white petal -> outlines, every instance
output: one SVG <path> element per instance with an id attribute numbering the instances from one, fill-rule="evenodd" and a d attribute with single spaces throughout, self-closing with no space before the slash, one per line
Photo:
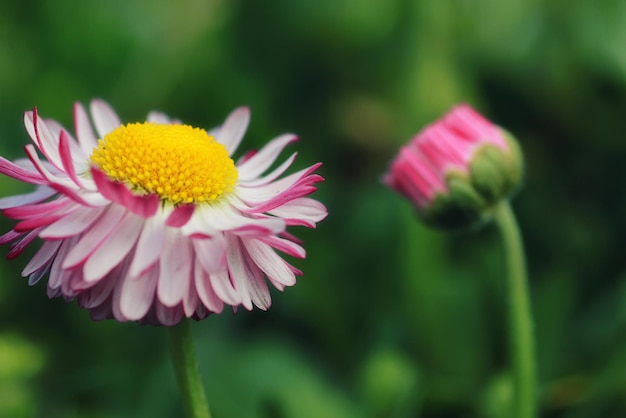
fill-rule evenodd
<path id="1" fill-rule="evenodd" d="M 53 137 L 45 122 L 36 112 L 25 112 L 24 121 L 27 131 L 37 146 L 45 156 L 47 159 L 57 170 L 62 171 L 62 163 L 58 151 L 58 138 Z"/>
<path id="2" fill-rule="evenodd" d="M 172 307 L 177 305 L 181 302 L 188 291 L 191 279 L 192 248 L 188 238 L 184 237 L 179 231 L 169 228 L 167 228 L 166 233 L 164 246 L 160 260 L 160 272 L 157 289 L 157 294 L 159 299 L 165 306 Z"/>
<path id="3" fill-rule="evenodd" d="M 137 277 L 155 264 L 160 259 L 164 240 L 164 230 L 162 220 L 155 216 L 146 219 L 143 225 L 143 229 L 136 245 L 134 257 L 129 269 L 128 274 L 132 277 Z"/>
<path id="4" fill-rule="evenodd" d="M 90 156 L 94 148 L 97 148 L 97 139 L 94 133 L 92 125 L 84 108 L 81 104 L 77 103 L 74 106 L 74 122 L 77 139 L 80 147 L 86 155 Z"/>
<path id="5" fill-rule="evenodd" d="M 236 290 L 242 298 L 241 303 L 246 309 L 251 310 L 252 308 L 252 302 L 249 288 L 251 280 L 249 271 L 246 268 L 238 237 L 231 237 L 228 241 L 228 254 L 227 258 L 230 275 L 235 285 Z"/>
<path id="6" fill-rule="evenodd" d="M 271 214 L 282 218 L 300 220 L 310 223 L 314 226 L 318 222 L 324 219 L 328 213 L 326 207 L 321 203 L 313 199 L 307 198 L 297 198 L 267 212 Z"/>
<path id="7" fill-rule="evenodd" d="M 198 293 L 195 286 L 193 274 L 190 270 L 191 277 L 189 279 L 189 286 L 187 291 L 183 298 L 183 310 L 186 317 L 190 317 L 194 315 L 199 304 L 200 303 Z"/>
<path id="8" fill-rule="evenodd" d="M 61 245 L 58 250 L 57 254 L 51 268 L 49 276 L 48 285 L 49 289 L 56 289 L 60 287 L 63 281 L 68 279 L 72 271 L 63 269 L 62 266 L 63 262 L 71 248 L 75 245 L 79 238 L 71 238 L 71 239 L 60 241 Z"/>
<path id="9" fill-rule="evenodd" d="M 260 273 L 253 276 L 254 280 L 251 287 L 251 296 L 254 304 L 260 309 L 264 310 L 268 310 L 271 305 L 271 297 L 269 289 L 262 273 L 258 272 Z"/>
<path id="10" fill-rule="evenodd" d="M 119 308 L 120 312 L 127 320 L 134 321 L 138 320 L 144 317 L 153 303 L 160 269 L 156 266 L 138 277 L 132 278 L 127 275 L 119 287 Z"/>
<path id="11" fill-rule="evenodd" d="M 306 176 L 306 172 L 311 170 L 309 167 L 276 181 L 265 185 L 254 187 L 248 187 L 244 184 L 240 185 L 237 190 L 237 195 L 243 200 L 248 203 L 262 203 L 270 200 L 293 186 L 299 181 Z"/>
<path id="12" fill-rule="evenodd" d="M 269 290 L 262 271 L 249 259 L 249 256 L 246 252 L 245 256 L 247 259 L 245 264 L 249 272 L 249 280 L 250 278 L 249 286 L 251 298 L 254 305 L 263 310 L 267 310 L 271 305 L 271 298 Z M 247 250 L 241 248 L 245 251 Z"/>
<path id="13" fill-rule="evenodd" d="M 76 235 L 81 233 L 94 223 L 107 207 L 88 208 L 90 207 L 82 207 L 78 210 L 74 211 L 70 216 L 66 216 L 53 223 L 47 227 L 41 232 L 40 236 L 45 239 L 52 239 L 65 238 Z"/>
<path id="14" fill-rule="evenodd" d="M 137 240 L 143 225 L 143 219 L 131 213 L 127 213 L 125 217 L 115 226 L 111 228 L 110 236 L 103 242 L 87 260 L 84 266 L 84 280 L 88 282 L 98 280 L 102 278 L 127 257 Z"/>
<path id="15" fill-rule="evenodd" d="M 263 274 L 250 258 L 240 239 L 236 237 L 229 238 L 228 265 L 230 275 L 234 282 L 238 292 L 242 298 L 242 304 L 246 309 L 252 310 L 252 303 L 265 311 L 271 304 L 270 294 L 264 279 Z"/>
<path id="16" fill-rule="evenodd" d="M 211 284 L 209 275 L 202 267 L 199 263 L 198 259 L 196 258 L 194 266 L 194 275 L 195 287 L 202 302 L 209 311 L 217 313 L 221 313 L 224 305 L 223 300 L 217 296 Z"/>
<path id="17" fill-rule="evenodd" d="M 171 308 L 161 304 L 157 302 L 156 307 L 156 315 L 159 322 L 163 325 L 168 326 L 172 326 L 179 322 L 182 318 L 184 313 L 181 306 Z"/>
<path id="18" fill-rule="evenodd" d="M 49 263 L 46 267 L 34 272 L 28 276 L 28 286 L 32 286 L 38 283 L 48 272 L 50 268 L 50 264 Z"/>
<path id="19" fill-rule="evenodd" d="M 61 244 L 61 241 L 45 241 L 41 247 L 37 252 L 30 260 L 21 273 L 23 277 L 27 277 L 33 273 L 45 267 L 55 255 L 58 249 Z"/>
<path id="20" fill-rule="evenodd" d="M 171 124 L 172 120 L 164 113 L 155 111 L 153 111 L 148 114 L 147 119 L 148 122 L 160 124 Z"/>
<path id="21" fill-rule="evenodd" d="M 58 137 L 60 133 L 64 129 L 62 125 L 56 121 L 52 119 L 46 119 L 42 118 L 39 120 L 45 122 L 47 128 L 49 132 L 53 138 L 58 138 Z"/>
<path id="22" fill-rule="evenodd" d="M 71 190 L 76 190 L 77 188 L 76 184 L 73 181 L 66 177 L 60 177 L 51 173 L 48 169 L 47 165 L 42 162 L 33 145 L 29 144 L 30 145 L 26 145 L 25 150 L 31 161 L 41 175 L 50 183 L 60 185 Z M 60 156 L 59 159 L 60 162 Z"/>
<path id="23" fill-rule="evenodd" d="M 302 246 L 295 242 L 291 240 L 276 236 L 271 235 L 266 237 L 262 237 L 261 241 L 280 251 L 293 257 L 300 258 L 305 258 L 306 254 L 305 250 Z"/>
<path id="24" fill-rule="evenodd" d="M 238 291 L 233 287 L 227 270 L 223 268 L 223 270 L 210 274 L 210 283 L 217 296 L 222 300 L 230 305 L 235 306 L 241 303 L 242 298 Z"/>
<path id="25" fill-rule="evenodd" d="M 44 200 L 58 192 L 46 186 L 38 186 L 35 191 L 27 194 L 18 195 L 6 197 L 0 199 L 0 210 L 16 207 L 39 202 Z"/>
<path id="26" fill-rule="evenodd" d="M 254 179 L 268 169 L 274 162 L 278 156 L 287 145 L 297 140 L 297 136 L 290 134 L 285 134 L 272 140 L 257 153 L 237 167 L 238 169 L 239 178 L 243 181 Z"/>
<path id="27" fill-rule="evenodd" d="M 197 259 L 200 264 L 207 273 L 211 273 L 225 269 L 227 244 L 223 234 L 218 234 L 209 239 L 208 238 L 200 239 L 193 239 L 192 242 Z"/>
<path id="28" fill-rule="evenodd" d="M 68 143 L 72 160 L 76 165 L 84 165 L 85 161 L 89 157 L 91 153 L 84 153 L 75 138 L 59 123 L 55 120 L 51 119 L 45 119 L 45 122 L 53 138 L 55 138 L 55 145 L 58 150 L 58 141 L 61 131 L 65 131 L 65 133 L 69 139 Z"/>
<path id="29" fill-rule="evenodd" d="M 117 128 L 121 125 L 119 118 L 113 109 L 105 102 L 101 100 L 93 100 L 90 107 L 92 118 L 93 116 L 94 123 L 100 139 L 104 138 L 105 135 Z"/>
<path id="30" fill-rule="evenodd" d="M 36 171 L 35 167 L 34 166 L 31 161 L 27 158 L 20 158 L 13 161 L 13 163 L 19 167 L 32 171 Z M 48 162 L 48 170 L 52 167 Z M 45 161 L 44 164 L 46 163 Z"/>
<path id="31" fill-rule="evenodd" d="M 115 268 L 108 277 L 95 283 L 93 286 L 80 292 L 78 296 L 78 301 L 81 307 L 91 310 L 102 305 L 103 303 L 107 305 L 106 309 L 110 311 L 111 307 L 111 300 L 107 301 L 116 290 L 117 290 L 121 271 L 121 269 Z M 80 269 L 74 270 L 75 274 L 80 273 Z"/>
<path id="32" fill-rule="evenodd" d="M 267 175 L 259 178 L 254 178 L 250 180 L 242 180 L 240 177 L 239 180 L 240 184 L 242 184 L 246 187 L 253 187 L 266 184 L 272 182 L 286 171 L 291 165 L 295 159 L 298 154 L 294 152 L 292 155 L 279 166 Z"/>
<path id="33" fill-rule="evenodd" d="M 250 239 L 243 241 L 251 258 L 258 267 L 270 278 L 286 286 L 291 286 L 295 284 L 296 280 L 294 272 L 290 269 L 285 261 L 279 256 L 275 252 L 270 246 L 255 239 Z"/>
<path id="34" fill-rule="evenodd" d="M 61 283 L 61 290 L 64 296 L 72 298 L 76 296 L 77 293 L 75 289 L 75 284 L 82 282 L 82 269 L 74 269 L 70 270 L 68 276 Z"/>
<path id="35" fill-rule="evenodd" d="M 285 227 L 283 220 L 275 218 L 253 218 L 245 217 L 229 205 L 197 208 L 192 217 L 181 229 L 185 235 L 199 235 L 212 236 L 222 231 L 228 231 L 240 229 L 261 229 L 267 232 L 276 234 L 282 232 Z"/>
<path id="36" fill-rule="evenodd" d="M 98 247 L 111 233 L 112 229 L 116 227 L 122 219 L 125 213 L 125 209 L 116 205 L 111 205 L 84 234 L 76 246 L 74 246 L 65 259 L 63 264 L 63 268 L 72 268 L 84 262 L 89 255 L 98 248 Z"/>
<path id="37" fill-rule="evenodd" d="M 217 133 L 216 140 L 224 145 L 231 156 L 235 150 L 236 150 L 244 135 L 248 126 L 250 118 L 250 110 L 246 107 L 241 107 L 234 110 L 227 118 Z"/>

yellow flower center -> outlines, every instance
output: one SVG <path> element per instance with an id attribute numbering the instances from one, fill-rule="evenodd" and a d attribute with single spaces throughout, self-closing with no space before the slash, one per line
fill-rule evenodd
<path id="1" fill-rule="evenodd" d="M 133 190 L 148 194 L 156 193 L 164 200 L 176 204 L 188 203 L 211 202 L 232 191 L 238 178 L 238 172 L 226 149 L 204 130 L 186 125 L 168 124 L 159 124 L 146 122 L 126 124 L 117 128 L 100 139 L 90 158 L 91 163 L 100 168 L 109 178 L 128 184 Z"/>

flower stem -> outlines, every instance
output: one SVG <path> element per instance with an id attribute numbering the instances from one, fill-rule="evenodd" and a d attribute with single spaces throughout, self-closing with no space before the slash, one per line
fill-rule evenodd
<path id="1" fill-rule="evenodd" d="M 535 392 L 536 374 L 534 333 L 532 316 L 530 304 L 524 253 L 521 235 L 512 210 L 508 201 L 502 201 L 495 209 L 495 219 L 500 231 L 505 249 L 508 274 L 510 348 L 514 377 L 514 398 L 513 405 L 514 409 L 512 417 L 519 418 L 532 418 L 536 416 L 536 396 Z"/>
<path id="2" fill-rule="evenodd" d="M 203 387 L 198 370 L 198 368 L 189 320 L 183 319 L 180 323 L 172 327 L 168 327 L 172 360 L 178 384 L 182 397 L 185 410 L 189 418 L 210 418 L 210 415 Z"/>

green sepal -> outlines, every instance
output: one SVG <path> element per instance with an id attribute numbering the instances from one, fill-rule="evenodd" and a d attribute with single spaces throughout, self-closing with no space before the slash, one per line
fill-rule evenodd
<path id="1" fill-rule="evenodd" d="M 469 172 L 465 173 L 459 170 L 450 170 L 446 175 L 447 192 L 437 194 L 430 205 L 420 211 L 420 215 L 427 224 L 435 227 L 451 229 L 464 228 L 481 225 L 490 219 L 493 207 L 502 200 L 509 198 L 521 185 L 523 177 L 523 165 L 522 156 L 519 146 L 513 137 L 507 131 L 502 131 L 508 146 L 506 151 L 493 144 L 485 144 L 476 150 L 469 165 Z"/>

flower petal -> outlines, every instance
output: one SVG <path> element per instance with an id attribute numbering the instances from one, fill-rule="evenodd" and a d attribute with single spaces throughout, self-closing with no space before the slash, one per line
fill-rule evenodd
<path id="1" fill-rule="evenodd" d="M 47 187 L 42 186 L 38 186 L 36 190 L 30 193 L 19 195 L 12 196 L 0 199 L 0 210 L 32 204 L 42 201 L 54 195 L 56 191 Z"/>
<path id="2" fill-rule="evenodd" d="M 326 207 L 318 201 L 308 198 L 297 198 L 267 212 L 273 215 L 285 219 L 288 225 L 298 225 L 312 228 L 316 228 L 316 223 L 322 221 L 328 214 Z"/>
<path id="3" fill-rule="evenodd" d="M 202 267 L 199 263 L 197 257 L 194 263 L 194 279 L 195 287 L 197 290 L 199 298 L 209 311 L 217 313 L 221 313 L 224 305 L 223 299 L 219 298 L 212 287 L 210 276 Z"/>
<path id="4" fill-rule="evenodd" d="M 156 304 L 156 316 L 159 322 L 163 325 L 168 326 L 172 326 L 178 323 L 182 318 L 184 314 L 182 306 L 171 307 L 167 307 L 161 304 Z"/>
<path id="5" fill-rule="evenodd" d="M 190 270 L 189 286 L 183 298 L 183 310 L 186 317 L 192 317 L 196 311 L 200 303 L 199 296 L 195 286 L 195 281 L 194 276 L 192 271 Z M 191 261 L 191 265 L 193 268 L 193 261 Z"/>
<path id="6" fill-rule="evenodd" d="M 41 228 L 37 228 L 24 235 L 17 241 L 11 244 L 11 249 L 7 255 L 7 259 L 13 259 L 19 256 L 26 248 L 31 242 L 37 238 Z"/>
<path id="7" fill-rule="evenodd" d="M 78 240 L 79 239 L 75 237 L 60 242 L 61 244 L 57 251 L 57 253 L 51 267 L 48 282 L 48 289 L 51 290 L 60 289 L 62 282 L 68 279 L 72 272 L 71 270 L 62 269 L 62 265 L 68 253 Z"/>
<path id="8" fill-rule="evenodd" d="M 181 234 L 178 230 L 167 229 L 165 243 L 160 260 L 160 273 L 157 288 L 157 294 L 160 302 L 169 307 L 173 307 L 179 304 L 183 299 L 189 288 L 190 283 L 192 279 L 191 271 L 192 255 L 192 249 L 188 239 Z"/>
<path id="9" fill-rule="evenodd" d="M 61 218 L 64 214 L 52 213 L 35 217 L 19 222 L 14 226 L 13 230 L 20 232 L 26 232 L 30 230 L 47 226 Z"/>
<path id="10" fill-rule="evenodd" d="M 258 187 L 246 187 L 242 184 L 238 189 L 238 197 L 257 212 L 264 212 L 275 208 L 282 205 L 290 200 L 307 195 L 313 192 L 316 189 L 311 185 L 323 180 L 321 176 L 312 174 L 321 164 L 319 163 L 290 175 L 272 183 Z"/>
<path id="11" fill-rule="evenodd" d="M 287 263 L 279 256 L 275 252 L 270 246 L 256 239 L 243 240 L 251 259 L 267 276 L 280 283 L 286 286 L 291 286 L 295 284 L 296 280 L 294 272 L 289 268 Z"/>
<path id="12" fill-rule="evenodd" d="M 196 206 L 191 204 L 181 205 L 175 208 L 170 214 L 167 219 L 165 223 L 167 226 L 174 227 L 180 227 L 185 225 L 191 218 L 195 210 Z"/>
<path id="13" fill-rule="evenodd" d="M 121 274 L 121 269 L 117 268 L 112 271 L 110 276 L 105 280 L 101 280 L 81 291 L 78 297 L 78 302 L 81 307 L 88 309 L 92 309 L 101 305 L 108 299 L 110 299 L 112 295 L 119 286 Z M 78 275 L 75 277 L 79 277 L 80 269 L 75 269 L 73 274 Z"/>
<path id="14" fill-rule="evenodd" d="M 119 118 L 113 109 L 104 101 L 97 99 L 91 102 L 90 108 L 94 123 L 100 139 L 103 139 L 105 135 L 112 131 L 121 125 Z"/>
<path id="15" fill-rule="evenodd" d="M 209 274 L 209 278 L 211 286 L 217 296 L 223 301 L 233 306 L 238 305 L 242 303 L 242 297 L 235 287 L 233 285 L 229 276 L 228 270 L 224 269 L 223 270 Z"/>
<path id="16" fill-rule="evenodd" d="M 70 269 L 84 263 L 89 256 L 109 237 L 115 228 L 122 220 L 126 212 L 123 208 L 116 205 L 110 205 L 107 209 L 92 225 L 84 234 L 68 254 L 63 263 L 63 268 Z"/>
<path id="17" fill-rule="evenodd" d="M 249 123 L 250 117 L 250 112 L 248 107 L 241 107 L 234 110 L 227 118 L 216 134 L 216 140 L 224 145 L 230 155 L 232 155 L 240 143 L 245 133 Z"/>
<path id="18" fill-rule="evenodd" d="M 62 242 L 56 241 L 46 241 L 37 252 L 30 260 L 21 273 L 23 277 L 27 277 L 36 271 L 40 270 L 50 262 L 56 254 Z"/>
<path id="19" fill-rule="evenodd" d="M 85 186 L 81 179 L 78 177 L 75 168 L 74 163 L 72 160 L 72 154 L 70 150 L 70 140 L 66 131 L 62 130 L 60 134 L 59 141 L 58 150 L 63 167 L 65 172 L 76 185 L 81 188 L 85 188 Z"/>
<path id="20" fill-rule="evenodd" d="M 161 255 L 165 237 L 165 233 L 160 219 L 156 217 L 146 219 L 143 224 L 143 228 L 135 248 L 134 256 L 128 271 L 129 277 L 136 277 L 143 274 L 149 269 L 157 263 Z"/>
<path id="21" fill-rule="evenodd" d="M 42 175 L 35 171 L 25 169 L 17 165 L 12 162 L 0 157 L 0 173 L 15 179 L 21 181 L 31 184 L 46 184 L 46 179 Z M 11 199 L 9 198 L 5 198 L 1 200 L 7 199 Z"/>
<path id="22" fill-rule="evenodd" d="M 78 143 L 83 152 L 86 156 L 90 156 L 94 148 L 97 148 L 97 139 L 94 133 L 93 128 L 86 111 L 80 103 L 74 103 L 74 125 Z"/>
<path id="23" fill-rule="evenodd" d="M 24 117 L 24 123 L 28 133 L 42 153 L 46 158 L 57 170 L 62 171 L 62 163 L 57 150 L 58 141 L 49 130 L 44 120 L 39 117 L 37 111 L 37 107 L 31 112 L 25 112 Z"/>
<path id="24" fill-rule="evenodd" d="M 68 146 L 70 158 L 74 165 L 79 167 L 86 166 L 85 162 L 86 162 L 90 154 L 85 154 L 81 148 L 76 140 L 72 136 L 61 124 L 54 120 L 50 119 L 45 119 L 46 126 L 47 126 L 53 138 L 60 138 L 61 133 L 64 132 L 67 137 L 68 141 Z M 58 140 L 55 140 L 55 143 L 58 143 Z"/>
<path id="25" fill-rule="evenodd" d="M 133 321 L 139 320 L 145 316 L 153 303 L 159 275 L 159 266 L 155 267 L 144 272 L 139 277 L 133 278 L 127 275 L 123 280 L 121 284 L 116 291 L 117 308 L 121 314 L 126 320 Z"/>
<path id="26" fill-rule="evenodd" d="M 251 281 L 250 274 L 244 263 L 244 260 L 241 247 L 240 249 L 239 239 L 235 237 L 231 237 L 228 241 L 228 247 L 227 258 L 229 274 L 234 283 L 234 286 L 241 298 L 241 303 L 246 309 L 251 310 L 252 308 L 252 303 L 249 286 Z"/>
<path id="27" fill-rule="evenodd" d="M 249 180 L 245 180 L 239 179 L 240 184 L 242 184 L 246 187 L 254 187 L 264 185 L 269 183 L 273 181 L 285 172 L 291 165 L 297 156 L 296 151 L 292 155 L 279 166 L 270 173 L 263 177 L 256 178 Z"/>
<path id="28" fill-rule="evenodd" d="M 223 234 L 218 234 L 210 238 L 192 239 L 192 243 L 194 248 L 197 260 L 205 271 L 208 273 L 213 273 L 225 269 L 227 244 Z"/>
<path id="29" fill-rule="evenodd" d="M 77 192 L 75 184 L 70 180 L 66 178 L 56 177 L 49 171 L 39 158 L 33 146 L 29 144 L 25 148 L 25 149 L 30 160 L 38 171 L 48 182 L 48 186 L 74 200 L 86 206 L 90 206 L 90 204 Z"/>
<path id="30" fill-rule="evenodd" d="M 3 215 L 12 219 L 28 219 L 37 216 L 43 216 L 58 212 L 62 209 L 73 204 L 73 202 L 66 198 L 60 198 L 58 199 L 47 202 L 32 204 L 26 204 L 21 206 L 8 208 L 3 211 Z"/>
<path id="31" fill-rule="evenodd" d="M 259 268 L 254 264 L 240 238 L 232 236 L 229 240 L 228 263 L 229 272 L 232 279 L 239 294 L 242 298 L 242 304 L 247 310 L 252 310 L 252 303 L 261 309 L 266 310 L 271 304 L 271 300 L 268 287 L 264 280 L 263 274 Z"/>
<path id="32" fill-rule="evenodd" d="M 304 259 L 306 255 L 305 249 L 297 243 L 291 240 L 272 235 L 260 238 L 260 241 L 265 243 L 278 250 L 293 257 Z"/>
<path id="33" fill-rule="evenodd" d="M 155 111 L 151 111 L 148 115 L 147 117 L 147 121 L 152 123 L 163 124 L 170 124 L 174 122 L 164 113 Z"/>
<path id="34" fill-rule="evenodd" d="M 218 206 L 197 208 L 192 217 L 181 229 L 185 235 L 192 236 L 205 236 L 210 237 L 224 231 L 253 230 L 263 233 L 281 233 L 284 229 L 285 225 L 283 220 L 276 218 L 253 218 L 244 216 L 230 206 Z"/>
<path id="35" fill-rule="evenodd" d="M 88 258 L 85 263 L 83 272 L 85 281 L 90 282 L 99 280 L 109 273 L 109 272 L 127 257 L 138 238 L 143 225 L 144 220 L 130 213 L 126 213 L 119 223 L 111 228 L 109 235 L 95 250 Z"/>
<path id="36" fill-rule="evenodd" d="M 0 236 L 0 245 L 4 245 L 12 242 L 16 240 L 24 234 L 23 232 L 17 232 L 13 230 L 11 230 Z"/>
<path id="37" fill-rule="evenodd" d="M 271 305 L 271 297 L 268 286 L 266 282 L 263 274 L 258 268 L 254 268 L 251 276 L 250 288 L 250 292 L 252 300 L 255 306 L 262 310 L 268 310 Z"/>
<path id="38" fill-rule="evenodd" d="M 101 171 L 92 166 L 92 175 L 99 192 L 106 198 L 116 203 L 125 207 L 136 215 L 146 218 L 153 216 L 159 208 L 160 202 L 158 195 L 154 194 L 143 196 L 139 196 L 132 193 L 125 184 L 112 181 Z"/>
<path id="39" fill-rule="evenodd" d="M 63 239 L 80 234 L 92 225 L 102 214 L 106 209 L 106 207 L 99 207 L 93 208 L 85 207 L 81 207 L 80 210 L 76 210 L 71 215 L 66 215 L 57 221 L 51 224 L 42 231 L 40 236 L 45 239 Z"/>
<path id="40" fill-rule="evenodd" d="M 271 141 L 257 153 L 238 166 L 238 171 L 240 180 L 243 181 L 254 179 L 269 168 L 274 162 L 278 156 L 287 145 L 298 140 L 298 136 L 291 134 L 285 134 L 276 138 Z"/>

